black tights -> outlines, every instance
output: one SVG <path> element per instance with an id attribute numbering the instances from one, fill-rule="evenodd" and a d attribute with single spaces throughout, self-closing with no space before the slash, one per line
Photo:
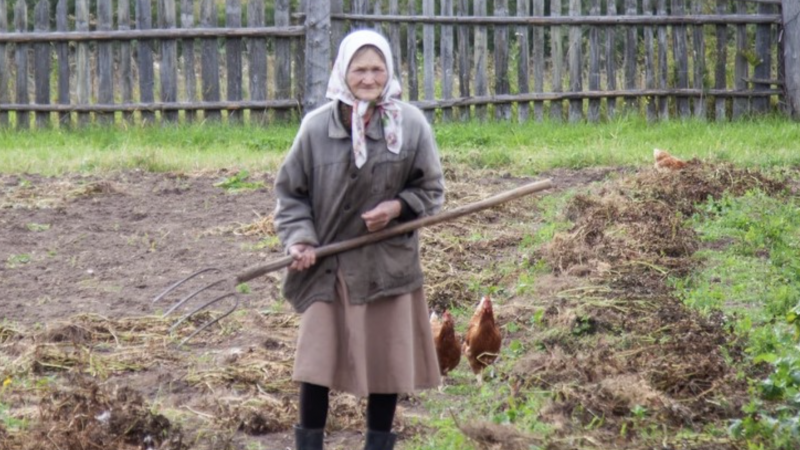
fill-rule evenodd
<path id="1" fill-rule="evenodd" d="M 300 383 L 300 427 L 307 429 L 320 429 L 325 427 L 329 403 L 329 388 L 308 383 Z M 395 412 L 398 398 L 398 394 L 370 394 L 368 398 L 367 413 L 367 429 L 376 431 L 385 432 L 390 432 Z"/>

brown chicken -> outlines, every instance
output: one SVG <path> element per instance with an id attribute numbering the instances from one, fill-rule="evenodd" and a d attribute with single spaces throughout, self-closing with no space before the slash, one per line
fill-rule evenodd
<path id="1" fill-rule="evenodd" d="M 686 162 L 674 157 L 665 151 L 658 149 L 654 149 L 654 154 L 655 162 L 654 167 L 660 171 L 675 171 L 680 170 L 687 166 Z"/>
<path id="2" fill-rule="evenodd" d="M 431 313 L 430 322 L 441 375 L 445 376 L 458 365 L 461 359 L 461 346 L 455 332 L 455 326 L 453 318 L 449 311 L 445 311 L 442 316 L 442 320 L 440 320 L 438 315 L 434 312 Z"/>
<path id="3" fill-rule="evenodd" d="M 499 355 L 502 340 L 500 330 L 495 321 L 490 297 L 487 295 L 482 298 L 470 321 L 463 344 L 463 351 L 473 372 L 476 376 L 479 385 L 482 385 L 482 372 L 488 365 L 492 364 Z"/>

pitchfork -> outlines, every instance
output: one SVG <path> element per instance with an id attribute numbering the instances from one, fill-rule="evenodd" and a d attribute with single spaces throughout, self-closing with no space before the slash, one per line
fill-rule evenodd
<path id="1" fill-rule="evenodd" d="M 365 246 L 424 227 L 452 220 L 459 217 L 492 207 L 514 199 L 547 189 L 552 187 L 552 180 L 547 179 L 524 185 L 477 202 L 462 206 L 437 214 L 402 223 L 393 227 L 351 239 L 319 247 L 314 250 L 318 259 Z M 192 292 L 173 304 L 162 316 L 168 316 L 190 300 L 213 287 L 229 283 L 233 286 L 230 291 L 200 305 L 182 316 L 170 327 L 169 332 L 173 332 L 180 324 L 199 312 L 225 299 L 231 298 L 233 302 L 232 306 L 220 316 L 205 323 L 180 342 L 180 347 L 200 332 L 229 315 L 237 309 L 239 301 L 234 287 L 263 275 L 289 266 L 293 260 L 293 256 L 285 256 L 268 263 L 254 267 L 232 278 L 219 279 Z M 204 268 L 174 283 L 156 297 L 152 303 L 158 302 L 190 280 L 204 273 L 221 271 L 216 268 Z"/>

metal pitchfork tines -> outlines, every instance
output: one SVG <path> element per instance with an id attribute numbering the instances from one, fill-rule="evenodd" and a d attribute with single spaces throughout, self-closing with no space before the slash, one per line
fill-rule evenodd
<path id="1" fill-rule="evenodd" d="M 402 223 L 396 226 L 348 240 L 319 247 L 315 249 L 318 259 L 368 245 L 424 227 L 444 222 L 485 209 L 540 191 L 551 188 L 553 185 L 550 179 L 540 181 L 524 185 L 477 202 L 452 209 L 433 216 L 429 216 Z M 234 277 L 218 279 L 190 293 L 172 305 L 162 316 L 167 317 L 192 299 L 214 287 L 230 282 L 234 286 L 231 290 L 200 305 L 182 316 L 170 327 L 169 332 L 173 332 L 179 325 L 198 313 L 225 299 L 232 299 L 232 306 L 220 316 L 206 322 L 179 343 L 180 347 L 203 330 L 218 322 L 235 311 L 240 304 L 234 287 L 263 275 L 289 266 L 293 260 L 293 256 L 285 256 L 268 263 L 254 267 Z M 174 283 L 156 297 L 152 303 L 159 302 L 185 283 L 204 273 L 221 271 L 216 268 L 204 268 Z"/>

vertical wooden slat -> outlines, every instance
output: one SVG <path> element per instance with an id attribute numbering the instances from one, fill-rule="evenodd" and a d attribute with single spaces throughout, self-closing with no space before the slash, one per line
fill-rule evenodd
<path id="1" fill-rule="evenodd" d="M 249 81 L 250 99 L 254 101 L 265 101 L 267 97 L 267 53 L 266 39 L 262 37 L 253 37 L 248 40 L 249 68 Z M 265 17 L 264 0 L 249 0 L 247 5 L 248 9 L 247 15 L 248 26 L 256 28 L 265 26 Z M 251 123 L 264 125 L 267 124 L 267 113 L 265 109 L 253 109 L 250 116 Z"/>
<path id="2" fill-rule="evenodd" d="M 166 102 L 177 102 L 178 83 L 177 74 L 177 40 L 173 39 L 161 39 L 161 60 L 160 69 L 161 93 L 161 101 Z M 163 29 L 176 29 L 176 9 L 175 0 L 158 0 L 158 19 L 159 27 Z M 177 122 L 179 114 L 178 111 L 172 110 L 163 113 L 165 119 L 169 122 Z"/>
<path id="3" fill-rule="evenodd" d="M 453 25 L 442 25 L 441 30 L 441 39 L 440 56 L 442 71 L 442 93 L 441 95 L 443 99 L 451 99 L 453 95 L 454 67 L 453 40 Z M 441 15 L 446 17 L 453 16 L 453 0 L 441 0 Z M 443 121 L 452 121 L 452 108 L 443 108 Z"/>
<path id="4" fill-rule="evenodd" d="M 755 53 L 759 59 L 758 63 L 754 68 L 754 78 L 761 80 L 768 80 L 773 78 L 772 73 L 772 24 L 760 24 L 756 26 L 755 47 Z M 756 113 L 765 113 L 769 110 L 770 98 L 761 96 L 759 97 L 754 97 L 752 103 L 752 110 Z M 774 14 L 773 7 L 771 4 L 759 3 L 757 7 L 758 14 Z M 757 91 L 770 90 L 770 85 L 762 82 L 754 83 L 753 89 Z"/>
<path id="5" fill-rule="evenodd" d="M 458 48 L 459 70 L 459 92 L 461 99 L 470 96 L 471 67 L 470 56 L 470 27 L 466 25 L 460 25 L 458 28 Z M 471 0 L 459 0 L 457 5 L 458 7 L 457 15 L 461 17 L 466 17 L 470 15 L 469 6 Z M 470 117 L 470 106 L 460 107 L 459 109 L 461 121 L 468 121 Z"/>
<path id="6" fill-rule="evenodd" d="M 600 54 L 601 50 L 599 40 L 600 29 L 596 26 L 592 26 L 589 31 L 589 73 L 588 82 L 590 91 L 600 91 Z M 593 98 L 589 100 L 588 121 L 594 123 L 600 121 L 600 104 L 601 102 L 599 98 Z M 600 16 L 600 0 L 591 0 L 591 4 L 589 14 L 592 16 Z"/>
<path id="7" fill-rule="evenodd" d="M 544 56 L 545 52 L 544 27 L 540 26 L 536 26 L 533 30 L 533 74 L 534 92 L 541 93 L 544 91 L 544 75 L 545 63 Z M 541 122 L 544 117 L 544 103 L 541 101 L 534 101 L 534 116 L 536 121 Z M 533 15 L 539 17 L 544 16 L 544 0 L 533 0 Z"/>
<path id="8" fill-rule="evenodd" d="M 645 89 L 655 89 L 655 58 L 653 45 L 654 41 L 654 32 L 652 26 L 645 26 L 644 31 L 645 61 Z M 648 122 L 654 122 L 657 118 L 656 103 L 655 98 L 645 97 L 646 105 L 646 115 Z M 643 0 L 643 14 L 649 16 L 653 16 L 652 0 Z"/>
<path id="9" fill-rule="evenodd" d="M 218 59 L 218 42 L 216 38 L 202 39 L 201 75 L 202 77 L 202 100 L 208 102 L 216 102 L 220 101 L 220 79 Z M 218 22 L 216 9 L 214 0 L 201 0 L 200 25 L 203 28 L 212 28 L 217 27 Z M 219 109 L 207 109 L 204 113 L 205 119 L 218 120 L 222 117 Z M 137 0 L 140 2 L 147 0 Z"/>
<path id="10" fill-rule="evenodd" d="M 8 56 L 6 44 L 0 42 L 0 104 L 10 104 L 11 102 L 9 93 L 10 69 L 8 60 Z M 6 0 L 0 0 L 0 33 L 4 33 L 8 31 L 8 20 Z M 5 111 L 0 111 L 0 127 L 9 127 L 9 114 Z M 61 0 L 62 2 L 67 0 Z"/>
<path id="11" fill-rule="evenodd" d="M 435 35 L 434 24 L 423 24 L 423 74 L 424 96 L 424 100 L 434 100 L 435 72 L 434 74 L 435 54 Z M 423 15 L 431 16 L 435 15 L 434 0 L 423 0 L 422 5 Z M 429 109 L 425 111 L 425 115 L 429 123 L 433 123 L 434 114 L 434 110 Z"/>
<path id="12" fill-rule="evenodd" d="M 477 26 L 475 29 L 474 57 L 475 71 L 475 96 L 486 96 L 488 92 L 487 67 L 488 39 L 486 26 Z M 474 0 L 474 16 L 485 16 L 487 12 L 486 0 Z M 475 109 L 477 118 L 482 121 L 486 121 L 486 106 L 482 105 L 478 105 Z"/>
<path id="13" fill-rule="evenodd" d="M 399 23 L 391 23 L 389 26 L 389 35 L 388 37 L 392 52 L 393 64 L 396 78 L 402 87 L 403 84 L 402 69 L 401 37 Z M 390 0 L 389 7 L 389 14 L 395 16 L 399 15 L 400 12 L 398 0 Z M 333 48 L 332 54 L 335 54 L 335 51 L 338 50 L 338 46 Z M 331 26 L 333 27 L 335 22 L 332 22 Z"/>
<path id="14" fill-rule="evenodd" d="M 195 39 L 190 38 L 182 40 L 183 66 L 183 76 L 186 96 L 186 100 L 193 103 L 198 102 L 197 83 L 197 75 L 195 57 Z M 193 28 L 195 24 L 194 0 L 181 0 L 181 28 Z M 198 117 L 199 111 L 185 111 L 185 121 L 190 122 L 194 120 Z"/>
<path id="15" fill-rule="evenodd" d="M 291 99 L 292 64 L 291 41 L 289 38 L 276 38 L 275 43 L 275 85 L 276 87 L 275 98 L 280 99 Z M 289 0 L 275 0 L 275 26 L 288 26 L 290 23 L 290 7 Z M 276 118 L 281 121 L 285 121 L 289 119 L 290 115 L 287 110 L 279 110 L 276 114 Z"/>
<path id="16" fill-rule="evenodd" d="M 617 89 L 617 67 L 616 44 L 616 27 L 610 26 L 606 28 L 606 66 L 607 90 L 614 91 Z M 616 113 L 616 107 L 617 97 L 607 97 L 607 115 L 609 119 L 613 119 Z M 607 16 L 615 16 L 617 12 L 615 1 L 614 0 L 607 2 Z"/>
<path id="17" fill-rule="evenodd" d="M 363 15 L 367 14 L 368 8 L 368 0 L 351 0 L 351 5 L 352 13 L 355 14 Z M 354 21 L 353 25 L 353 29 L 359 29 L 368 27 L 370 25 L 365 21 Z"/>
<path id="18" fill-rule="evenodd" d="M 17 68 L 16 79 L 16 103 L 21 104 L 29 104 L 28 79 L 28 54 L 29 44 L 25 43 L 17 43 L 16 47 L 15 60 Z M 15 7 L 14 14 L 15 30 L 20 33 L 27 32 L 27 5 L 25 0 L 17 0 Z M 17 112 L 17 128 L 26 129 L 30 127 L 30 114 L 27 112 Z"/>
<path id="19" fill-rule="evenodd" d="M 373 15 L 377 16 L 382 15 L 382 0 L 376 0 L 374 4 L 373 11 Z M 385 25 L 380 23 L 375 23 L 374 26 L 375 31 L 385 36 L 386 36 Z"/>
<path id="20" fill-rule="evenodd" d="M 562 26 L 553 26 L 551 30 L 551 55 L 552 63 L 553 85 L 552 91 L 558 93 L 563 92 L 563 80 L 564 76 L 563 65 L 563 47 Z M 563 103 L 561 100 L 551 101 L 550 111 L 552 120 L 559 122 L 563 120 Z M 557 17 L 562 15 L 562 5 L 561 0 L 551 0 L 551 16 Z"/>
<path id="21" fill-rule="evenodd" d="M 734 87 L 736 91 L 742 91 L 748 89 L 748 84 L 747 80 L 749 73 L 748 61 L 746 57 L 748 53 L 747 36 L 746 24 L 736 26 L 736 53 L 734 65 Z M 735 97 L 733 100 L 733 108 L 732 115 L 733 119 L 737 119 L 748 114 L 750 109 L 750 102 L 749 98 L 743 97 Z M 747 9 L 746 2 L 742 0 L 738 0 L 735 4 L 735 14 L 747 14 Z"/>
<path id="22" fill-rule="evenodd" d="M 305 36 L 292 39 L 293 53 L 294 59 L 292 67 L 292 78 L 294 82 L 294 92 L 293 97 L 300 102 L 304 102 L 306 98 L 305 88 L 308 81 L 306 77 L 306 65 L 308 61 L 306 54 L 306 44 Z M 323 6 L 327 7 L 327 3 L 315 4 L 315 0 L 299 0 L 297 3 L 300 12 L 306 12 L 309 6 L 317 9 Z M 324 18 L 328 24 L 330 22 L 327 9 L 321 18 Z M 311 110 L 303 103 L 301 114 Z M 321 36 L 318 37 L 329 42 L 329 35 Z M 291 3 L 286 8 L 291 17 Z M 320 24 L 308 22 L 310 26 L 316 26 Z M 325 67 L 330 67 L 326 63 Z"/>
<path id="23" fill-rule="evenodd" d="M 716 48 L 717 58 L 715 68 L 715 89 L 723 90 L 726 89 L 727 67 L 727 52 L 728 42 L 727 25 L 722 24 L 716 26 Z M 715 118 L 717 122 L 726 121 L 726 101 L 724 97 L 717 97 L 715 100 Z M 717 0 L 716 13 L 720 15 L 726 14 L 729 0 Z"/>
<path id="24" fill-rule="evenodd" d="M 658 66 L 657 87 L 660 89 L 666 89 L 668 86 L 668 70 L 667 56 L 668 50 L 667 25 L 658 26 Z M 669 96 L 660 96 L 658 99 L 658 108 L 660 120 L 665 121 L 669 119 Z M 667 11 L 666 0 L 658 0 L 657 13 L 660 16 L 667 16 Z"/>
<path id="25" fill-rule="evenodd" d="M 682 89 L 689 88 L 688 46 L 687 41 L 687 31 L 685 25 L 673 25 L 673 55 L 676 72 L 677 88 Z M 681 118 L 687 118 L 691 115 L 689 98 L 685 96 L 677 96 L 676 100 L 678 113 Z M 684 0 L 671 0 L 672 7 L 671 11 L 672 15 L 685 15 Z"/>
<path id="26" fill-rule="evenodd" d="M 568 54 L 570 77 L 570 91 L 575 92 L 579 92 L 583 90 L 583 62 L 582 39 L 581 26 L 571 26 L 569 30 L 569 45 Z M 583 117 L 583 99 L 571 99 L 569 102 L 569 122 L 574 123 L 581 121 Z M 578 18 L 581 14 L 581 4 L 580 0 L 569 0 L 569 16 Z"/>
<path id="27" fill-rule="evenodd" d="M 35 104 L 50 104 L 50 78 L 51 60 L 50 43 L 44 42 L 34 44 L 34 68 Z M 35 7 L 34 18 L 34 29 L 38 32 L 44 32 L 49 31 L 49 9 L 50 5 L 48 0 L 39 0 Z M 49 126 L 50 112 L 36 112 L 36 128 L 43 128 Z"/>
<path id="28" fill-rule="evenodd" d="M 773 45 L 777 46 L 776 59 L 776 75 L 780 85 L 778 86 L 786 86 L 785 81 L 785 74 L 786 76 L 784 54 L 786 41 L 783 37 L 786 31 L 783 23 L 777 25 L 776 33 L 773 33 Z M 783 88 L 783 95 L 778 96 L 778 102 L 779 110 L 784 114 L 791 117 L 791 108 L 788 102 L 788 88 Z"/>
<path id="29" fill-rule="evenodd" d="M 800 119 L 800 19 L 800 2 L 785 2 L 782 6 L 782 13 L 784 29 L 784 35 L 783 42 L 784 47 L 783 52 L 778 54 L 778 58 L 783 58 L 784 63 L 785 83 L 785 89 L 787 96 L 787 101 L 792 116 L 796 119 Z"/>
<path id="30" fill-rule="evenodd" d="M 525 25 L 516 27 L 517 40 L 519 49 L 518 66 L 518 92 L 522 94 L 530 92 L 529 82 L 530 76 L 529 72 L 530 62 L 529 27 Z M 528 17 L 530 14 L 530 2 L 527 0 L 517 0 L 517 17 Z M 520 102 L 518 105 L 518 119 L 520 123 L 526 122 L 529 117 L 529 102 Z"/>
<path id="31" fill-rule="evenodd" d="M 225 42 L 226 62 L 227 96 L 228 101 L 238 101 L 242 100 L 242 42 L 240 38 L 227 38 Z M 241 27 L 241 0 L 226 0 L 226 27 L 231 28 L 237 28 Z M 228 121 L 241 122 L 242 118 L 242 112 L 237 110 L 228 110 Z"/>
<path id="32" fill-rule="evenodd" d="M 417 30 L 416 25 L 412 23 L 407 23 L 407 49 L 406 60 L 408 68 L 408 97 L 410 101 L 415 101 L 419 99 L 418 77 L 418 73 L 416 60 L 417 56 Z M 416 15 L 416 8 L 414 0 L 407 3 L 407 14 L 411 16 Z"/>
<path id="33" fill-rule="evenodd" d="M 138 60 L 140 100 L 141 103 L 150 103 L 154 102 L 154 74 L 153 61 L 152 40 L 140 40 L 138 43 Z M 137 29 L 142 30 L 152 29 L 152 18 L 151 5 L 149 0 L 136 0 L 136 17 Z M 154 122 L 155 118 L 155 114 L 151 111 L 141 111 L 141 118 L 142 124 L 150 124 Z"/>
<path id="34" fill-rule="evenodd" d="M 693 78 L 693 87 L 700 90 L 704 90 L 705 67 L 705 43 L 702 24 L 693 26 L 694 71 Z M 701 119 L 706 119 L 706 99 L 704 95 L 694 99 L 694 116 Z M 694 1 L 691 4 L 691 10 L 693 14 L 698 15 L 702 14 L 702 2 Z"/>
<path id="35" fill-rule="evenodd" d="M 306 76 L 303 102 L 304 112 L 309 112 L 325 103 L 325 95 L 330 73 L 329 63 L 330 57 L 330 17 L 328 4 L 324 2 L 308 1 L 305 7 L 306 16 L 310 19 L 306 31 L 306 47 L 304 52 L 306 69 Z"/>
<path id="36" fill-rule="evenodd" d="M 337 55 L 338 49 L 345 35 L 345 26 L 343 21 L 335 20 L 331 22 L 331 47 L 333 51 L 331 53 L 331 62 L 333 62 Z M 344 0 L 331 0 L 330 7 L 331 14 L 344 13 Z M 399 65 L 394 66 L 399 70 Z M 397 0 L 391 0 L 396 4 Z"/>
<path id="37" fill-rule="evenodd" d="M 123 104 L 128 104 L 133 102 L 133 96 L 134 76 L 132 68 L 132 54 L 130 41 L 122 40 L 119 44 L 119 63 L 121 100 Z M 130 30 L 131 26 L 130 13 L 130 5 L 129 0 L 118 0 L 117 17 L 118 29 L 122 31 Z M 124 121 L 133 122 L 133 112 L 123 112 L 122 117 Z"/>
<path id="38" fill-rule="evenodd" d="M 58 42 L 55 46 L 56 48 L 58 72 L 57 89 L 57 104 L 66 105 L 70 104 L 70 75 L 69 52 L 69 47 L 67 42 Z M 57 31 L 62 32 L 68 31 L 68 19 L 67 8 L 68 0 L 59 0 L 56 7 L 56 27 Z M 58 119 L 59 127 L 69 127 L 71 122 L 69 113 L 58 113 Z M 5 0 L 0 0 L 1 3 Z M 3 9 L 1 5 L 0 9 Z"/>
<path id="39" fill-rule="evenodd" d="M 637 72 L 637 31 L 635 26 L 626 26 L 626 36 L 624 44 L 624 66 L 625 88 L 628 91 L 635 91 L 637 88 L 636 78 Z M 635 16 L 637 13 L 637 7 L 636 0 L 625 0 L 625 14 L 629 16 Z M 626 101 L 626 106 L 629 111 L 636 111 L 638 100 L 633 97 L 629 97 Z"/>
<path id="40" fill-rule="evenodd" d="M 97 43 L 97 67 L 98 89 L 97 100 L 99 104 L 109 105 L 114 103 L 113 82 L 113 53 L 112 42 L 108 41 L 102 41 Z M 108 31 L 112 30 L 112 0 L 97 0 L 97 12 L 98 30 L 104 31 Z M 96 113 L 97 122 L 108 124 L 114 122 L 114 113 Z"/>
<path id="41" fill-rule="evenodd" d="M 508 26 L 498 25 L 494 27 L 494 55 L 495 77 L 495 95 L 502 95 L 510 93 L 510 83 L 508 69 L 509 58 L 508 39 Z M 511 120 L 511 105 L 507 103 L 495 105 L 495 118 L 499 120 Z M 508 17 L 508 0 L 494 0 L 494 15 L 497 17 Z"/>

